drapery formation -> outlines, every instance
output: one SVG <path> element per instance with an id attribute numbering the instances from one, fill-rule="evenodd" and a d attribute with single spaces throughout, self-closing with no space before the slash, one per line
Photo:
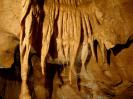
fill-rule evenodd
<path id="1" fill-rule="evenodd" d="M 103 23 L 107 21 L 108 20 L 103 21 L 102 18 L 103 15 L 95 5 L 95 2 L 91 0 L 44 0 L 46 1 L 40 0 L 22 0 L 22 16 L 21 25 L 22 31 L 20 39 L 20 46 L 21 68 L 22 85 L 21 92 L 21 98 L 24 95 L 27 94 L 27 97 L 30 98 L 27 93 L 28 93 L 28 89 L 26 85 L 27 76 L 28 70 L 28 61 L 29 53 L 31 49 L 31 46 L 39 55 L 40 53 L 41 61 L 42 72 L 45 76 L 45 71 L 47 59 L 49 56 L 49 51 L 50 45 L 51 47 L 53 43 L 57 43 L 56 44 L 55 50 L 57 51 L 57 56 L 55 57 L 59 63 L 68 65 L 70 69 L 69 70 L 69 79 L 71 84 L 71 79 L 72 73 L 76 73 L 74 68 L 77 55 L 80 48 L 81 48 L 81 53 L 80 57 L 82 65 L 82 67 L 84 67 L 87 57 L 89 53 L 89 46 L 92 53 L 92 55 L 96 60 L 96 55 L 94 49 L 94 40 L 97 40 L 99 44 L 101 49 L 103 62 L 107 63 L 106 62 L 106 48 L 109 49 L 113 47 L 114 47 L 115 41 L 114 43 L 107 41 L 106 37 L 103 33 L 108 32 L 108 27 Z M 56 34 L 55 41 L 56 42 L 51 42 L 52 36 Z M 106 26 L 107 29 L 104 29 L 101 25 Z M 121 18 L 119 21 L 121 22 Z"/>
<path id="2" fill-rule="evenodd" d="M 44 18 L 43 29 L 42 46 L 41 55 L 41 59 L 42 73 L 44 73 L 44 71 L 46 59 L 49 49 L 50 43 L 53 33 L 57 32 L 56 42 L 57 44 L 57 53 L 58 61 L 62 63 L 68 63 L 66 64 L 70 65 L 70 71 L 69 75 L 71 81 L 71 74 L 72 70 L 74 73 L 74 65 L 78 50 L 81 40 L 81 32 L 84 34 L 82 34 L 84 38 L 83 37 L 82 58 L 82 63 L 84 64 L 87 57 L 88 45 L 89 43 L 91 46 L 91 48 L 94 56 L 93 43 L 93 39 L 91 29 L 90 30 L 89 14 L 86 12 L 80 7 L 83 2 L 76 2 L 75 0 L 71 0 L 66 2 L 62 0 L 60 1 L 56 1 L 56 0 L 54 1 L 46 1 L 45 5 L 44 3 L 45 20 Z M 57 25 L 57 29 L 55 32 L 54 30 Z"/>
<path id="3" fill-rule="evenodd" d="M 90 1 L 70 0 L 45 0 L 44 7 L 44 12 L 45 16 L 43 24 L 42 37 L 41 59 L 42 72 L 45 76 L 46 59 L 49 51 L 50 43 L 52 36 L 55 32 L 57 34 L 56 41 L 57 45 L 56 50 L 57 48 L 57 58 L 60 63 L 69 65 L 70 69 L 69 76 L 70 84 L 71 82 L 72 71 L 74 74 L 76 73 L 74 69 L 75 61 L 79 47 L 80 46 L 82 45 L 81 55 L 82 65 L 84 66 L 88 54 L 89 46 L 90 45 L 92 53 L 93 57 L 94 56 L 93 39 L 90 22 L 89 19 L 89 14 L 87 9 L 89 9 L 89 6 L 87 5 L 84 6 L 85 3 L 89 4 Z M 26 82 L 27 78 L 28 64 L 28 59 L 29 53 L 31 49 L 32 44 L 37 46 L 37 42 L 33 44 L 34 40 L 34 38 L 32 38 L 32 35 L 37 35 L 38 32 L 34 31 L 35 29 L 33 28 L 39 28 L 34 25 L 33 26 L 33 22 L 38 21 L 40 8 L 39 7 L 36 0 L 30 1 L 32 0 L 23 0 L 22 3 L 23 8 L 22 19 L 21 23 L 22 31 L 20 39 L 20 44 L 21 64 L 21 69 L 22 85 L 21 92 L 22 96 L 27 93 Z M 56 25 L 57 27 L 56 31 L 54 30 Z M 36 15 L 36 17 L 32 16 Z M 81 37 L 82 34 L 82 38 Z"/>
<path id="4" fill-rule="evenodd" d="M 56 41 L 57 45 L 56 49 L 57 49 L 57 60 L 63 64 L 65 63 L 70 66 L 68 67 L 70 68 L 69 73 L 69 79 L 71 84 L 71 80 L 72 72 L 75 74 L 76 73 L 74 68 L 75 62 L 75 61 L 79 47 L 80 46 L 82 45 L 81 54 L 81 59 L 83 68 L 84 67 L 89 51 L 89 46 L 90 44 L 91 51 L 93 56 L 95 57 L 94 48 L 94 44 L 93 33 L 91 29 L 91 24 L 89 18 L 89 9 L 90 9 L 89 5 L 91 1 L 83 1 L 77 0 L 79 1 L 73 0 L 46 0 L 44 4 L 44 12 L 45 16 L 43 24 L 42 37 L 41 59 L 42 73 L 45 75 L 46 60 L 48 53 L 50 45 L 50 41 L 54 33 L 57 33 Z M 32 42 L 34 42 L 34 38 L 32 38 L 32 35 L 37 34 L 39 35 L 38 32 L 34 33 L 34 28 L 38 28 L 33 25 L 33 22 L 39 18 L 40 17 L 38 14 L 40 10 L 37 4 L 37 1 L 36 3 L 32 2 L 29 0 L 23 0 L 22 5 L 23 3 L 23 12 L 21 24 L 22 28 L 22 33 L 20 39 L 20 43 L 21 63 L 21 73 L 22 81 L 21 96 L 30 97 L 27 95 L 28 96 L 24 95 L 28 93 L 28 89 L 26 84 L 28 67 L 28 58 L 29 54 L 32 44 Z M 34 44 L 38 46 L 37 42 L 32 45 L 34 46 Z M 56 31 L 54 30 L 56 25 L 57 27 Z"/>

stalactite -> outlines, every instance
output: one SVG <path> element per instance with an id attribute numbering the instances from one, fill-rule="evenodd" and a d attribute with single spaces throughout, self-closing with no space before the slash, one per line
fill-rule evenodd
<path id="1" fill-rule="evenodd" d="M 32 99 L 31 98 L 28 91 L 28 87 L 26 83 L 27 82 L 28 66 L 28 62 L 29 54 L 31 46 L 30 37 L 32 33 L 31 32 L 32 16 L 32 10 L 29 10 L 30 2 L 30 0 L 26 0 L 28 1 L 22 2 L 22 4 L 25 3 L 23 6 L 24 6 L 24 10 L 22 11 L 25 11 L 21 14 L 23 14 L 22 23 L 21 21 L 22 32 L 20 38 L 20 52 L 21 68 L 21 73 L 22 83 L 21 88 L 20 99 L 24 99 L 24 98 L 28 99 Z"/>
<path id="2" fill-rule="evenodd" d="M 94 39 L 91 28 L 89 19 L 89 15 L 87 14 L 88 13 L 84 14 L 84 16 L 87 28 L 88 38 L 88 43 L 90 44 L 91 52 L 92 50 L 92 55 L 94 58 L 95 60 L 96 58 L 94 48 Z"/>
<path id="3" fill-rule="evenodd" d="M 71 74 L 72 72 L 75 73 L 74 64 L 75 66 L 75 61 L 77 54 L 77 53 L 79 46 L 80 42 L 81 30 L 81 19 L 80 12 L 78 9 L 77 11 L 75 7 L 73 14 L 74 13 L 73 19 L 74 21 L 73 25 L 74 23 L 74 34 L 72 35 L 74 35 L 70 45 L 70 57 L 71 55 L 70 60 L 70 64 L 69 79 L 71 83 L 71 77 L 72 75 Z"/>
<path id="4" fill-rule="evenodd" d="M 62 28 L 63 22 L 63 14 L 61 10 L 59 13 L 59 15 L 57 24 L 58 26 L 58 36 L 56 40 L 57 44 L 57 49 L 59 60 L 59 61 L 63 60 L 64 61 L 65 56 L 63 50 L 62 36 L 63 35 L 62 31 L 63 33 L 63 28 L 62 30 L 63 26 Z"/>
<path id="5" fill-rule="evenodd" d="M 67 32 L 66 27 L 67 19 L 68 15 L 67 17 L 67 12 L 64 12 L 63 15 L 63 35 L 62 33 L 63 37 L 62 35 L 63 43 L 63 47 L 66 60 L 67 62 L 69 59 L 69 54 L 68 56 L 69 50 L 69 37 L 68 39 L 69 34 Z"/>
<path id="6" fill-rule="evenodd" d="M 54 22 L 55 16 L 54 17 L 55 13 L 55 7 L 53 3 L 51 3 L 52 2 L 54 2 L 52 1 L 51 2 L 47 2 L 48 3 L 50 3 L 53 5 L 46 8 L 48 9 L 46 9 L 44 8 L 46 15 L 44 20 L 43 29 L 42 45 L 41 56 L 41 61 L 42 73 L 44 76 L 45 72 L 45 64 L 46 66 L 45 61 L 47 60 L 45 60 L 49 49 L 50 41 L 51 38 L 53 33 Z"/>
<path id="7" fill-rule="evenodd" d="M 72 78 L 71 78 L 72 74 L 71 73 L 74 72 L 74 67 L 73 66 L 74 66 L 74 53 L 73 52 L 74 52 L 74 32 L 75 32 L 75 28 L 77 27 L 75 25 L 76 24 L 76 21 L 74 20 L 74 18 L 72 20 L 73 20 L 73 22 L 75 22 L 75 24 L 74 23 L 71 24 L 75 27 L 73 27 L 74 29 L 72 30 L 72 28 L 69 29 L 69 26 L 70 24 L 69 23 L 67 28 L 68 28 L 68 31 L 70 33 L 70 38 L 69 39 L 70 41 L 69 41 L 69 44 L 70 44 L 70 53 L 69 53 L 69 57 L 70 57 L 70 70 L 69 70 L 69 81 L 70 81 L 70 83 L 72 83 L 71 79 L 72 80 Z M 69 14 L 69 21 L 68 22 L 70 22 L 71 18 L 70 14 Z M 72 15 L 73 18 L 75 16 L 75 12 L 74 15 Z M 72 57 L 70 57 L 71 55 Z M 71 31 L 73 31 L 71 32 Z M 70 12 L 69 12 L 70 13 Z"/>
<path id="8" fill-rule="evenodd" d="M 83 31 L 84 37 L 83 35 L 84 38 L 82 46 L 81 54 L 81 58 L 82 66 L 81 71 L 82 69 L 84 73 L 86 71 L 85 68 L 85 64 L 87 57 L 89 53 L 89 48 L 88 44 L 89 46 L 88 41 L 87 28 L 85 22 L 84 16 L 82 16 L 82 23 Z"/>
<path id="9" fill-rule="evenodd" d="M 30 8 L 31 4 L 31 0 L 22 0 L 21 5 L 22 3 L 22 16 L 21 14 L 22 18 L 21 17 L 22 20 L 23 22 L 23 18 L 24 20 Z"/>
<path id="10" fill-rule="evenodd" d="M 103 42 L 102 41 L 98 41 L 99 43 L 102 56 L 102 61 L 105 66 L 107 63 L 107 51 L 105 46 Z"/>

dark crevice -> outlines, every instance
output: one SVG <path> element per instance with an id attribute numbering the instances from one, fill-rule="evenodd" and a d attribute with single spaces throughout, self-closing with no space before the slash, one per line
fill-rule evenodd
<path id="1" fill-rule="evenodd" d="M 0 69 L 0 80 L 2 89 L 1 90 L 3 91 L 0 91 L 0 95 L 2 98 L 3 99 L 4 99 L 5 95 L 8 96 L 5 94 L 9 94 L 6 92 L 9 88 L 10 89 L 8 84 L 12 84 L 9 86 L 14 86 L 15 84 L 16 88 L 12 89 L 14 91 L 15 89 L 16 91 L 18 87 L 20 91 L 21 85 L 21 73 L 20 58 L 20 54 L 19 47 L 18 45 L 15 49 L 14 54 L 14 62 L 11 67 L 12 68 L 6 68 Z M 35 95 L 34 92 L 34 88 L 33 83 L 34 85 L 33 78 L 33 70 L 30 60 L 31 55 L 30 55 L 29 59 L 29 63 L 28 78 L 27 82 L 29 89 L 29 91 L 32 97 L 36 97 L 33 95 Z M 33 99 L 35 98 L 31 98 Z"/>
<path id="2" fill-rule="evenodd" d="M 20 60 L 19 47 L 18 45 L 15 49 L 14 54 L 14 62 L 11 67 L 11 68 L 0 69 L 0 84 L 1 82 L 0 93 L 1 99 L 3 99 L 8 96 L 8 94 L 12 95 L 11 94 L 11 93 L 14 95 L 12 96 L 16 96 L 12 98 L 14 98 L 17 99 L 15 98 L 19 96 L 18 95 L 20 88 L 21 81 L 20 68 Z M 10 93 L 8 93 L 9 91 L 10 89 L 12 92 Z M 12 90 L 12 86 L 16 86 L 13 88 Z M 14 92 L 12 91 L 16 91 L 18 92 Z"/>
<path id="3" fill-rule="evenodd" d="M 31 39 L 32 43 L 31 41 L 33 47 L 33 49 L 34 47 L 37 53 L 39 57 L 40 55 L 41 57 L 41 51 L 42 41 L 42 37 L 43 23 L 45 15 L 43 8 L 44 2 L 44 0 L 33 0 L 32 5 L 33 9 L 32 16 L 32 26 L 30 27 L 32 27 L 31 31 L 32 29 L 31 34 L 32 32 Z"/>
<path id="4" fill-rule="evenodd" d="M 61 78 L 61 73 L 63 70 L 63 65 L 53 64 L 47 63 L 46 68 L 46 76 L 45 83 L 45 87 L 48 91 L 48 95 L 46 96 L 47 98 L 45 99 L 52 99 L 53 87 L 53 83 L 55 75 L 56 75 L 56 73 L 59 78 L 61 82 L 62 85 L 64 83 L 62 77 Z M 61 85 L 58 86 L 61 87 Z"/>
<path id="5" fill-rule="evenodd" d="M 20 68 L 20 61 L 19 50 L 19 46 L 17 46 L 16 50 L 15 48 L 14 57 L 14 62 L 11 67 L 12 68 L 6 68 L 0 69 L 0 77 L 5 78 L 3 79 L 14 80 L 21 81 Z"/>
<path id="6" fill-rule="evenodd" d="M 50 42 L 49 52 L 50 56 L 54 59 L 58 57 L 57 46 L 56 37 L 57 39 L 58 33 L 58 29 L 57 22 L 57 18 L 54 22 L 54 30 L 51 37 Z"/>
<path id="7" fill-rule="evenodd" d="M 96 39 L 94 42 L 94 46 L 93 44 L 94 48 L 94 52 L 97 63 L 98 61 L 98 51 L 97 53 L 98 45 L 98 41 Z"/>
<path id="8" fill-rule="evenodd" d="M 110 59 L 111 51 L 109 50 L 107 50 L 107 63 L 110 64 Z"/>
<path id="9" fill-rule="evenodd" d="M 118 44 L 113 48 L 112 49 L 112 50 L 114 54 L 115 55 L 119 54 L 120 51 L 121 53 L 121 49 L 122 50 L 129 47 L 133 42 L 133 40 L 128 40 L 126 44 Z"/>

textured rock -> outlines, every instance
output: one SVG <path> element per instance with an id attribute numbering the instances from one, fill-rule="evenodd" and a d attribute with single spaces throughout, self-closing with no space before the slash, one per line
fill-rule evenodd
<path id="1" fill-rule="evenodd" d="M 21 11 L 20 1 L 16 0 L 8 1 L 10 0 L 2 0 L 0 3 L 0 32 L 15 34 L 17 36 L 19 36 L 20 31 L 21 33 L 20 29 L 20 25 Z M 4 31 L 1 31 L 2 30 Z"/>
<path id="2" fill-rule="evenodd" d="M 14 34 L 3 32 L 5 31 L 0 30 L 0 41 L 1 39 L 0 44 L 0 68 L 10 68 L 14 61 L 14 55 L 15 49 L 19 44 L 19 40 Z"/>
<path id="3" fill-rule="evenodd" d="M 20 2 L 19 2 L 16 0 L 11 1 L 7 0 L 2 0 L 0 3 L 0 41 L 1 39 L 0 46 L 0 65 L 1 68 L 7 68 L 11 67 L 11 64 L 12 66 L 14 60 L 13 59 L 15 47 L 19 44 L 19 40 L 17 39 L 19 39 L 20 27 Z M 5 66 L 3 67 L 1 67 L 1 66 Z"/>
<path id="4" fill-rule="evenodd" d="M 21 73 L 22 84 L 21 85 L 20 99 L 28 99 L 32 98 L 43 99 L 43 98 L 50 99 L 74 99 L 72 98 L 81 99 L 108 99 L 112 98 L 119 99 L 126 97 L 131 97 L 133 77 L 132 69 L 133 63 L 133 11 L 132 0 L 64 0 L 22 0 L 22 2 L 15 0 L 10 1 L 8 0 L 2 0 L 0 3 L 0 40 L 1 38 L 0 47 L 0 68 L 10 68 L 14 61 L 14 54 L 16 46 L 20 44 Z M 30 82 L 27 86 L 27 81 Z M 36 54 L 32 56 L 33 52 Z M 8 98 L 8 95 L 4 96 Z"/>

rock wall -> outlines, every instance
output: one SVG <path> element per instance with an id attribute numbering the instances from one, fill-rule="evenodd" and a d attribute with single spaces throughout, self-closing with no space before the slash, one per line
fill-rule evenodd
<path id="1" fill-rule="evenodd" d="M 31 0 L 22 0 L 22 2 L 17 0 L 10 1 L 8 0 L 2 0 L 0 3 L 0 40 L 1 38 L 0 47 L 0 96 L 5 99 L 74 99 L 72 98 L 81 99 L 133 99 L 132 91 L 133 73 L 132 74 L 133 58 L 133 13 L 132 0 L 114 0 L 116 1 L 108 0 Z M 20 52 L 18 47 L 18 46 L 20 46 Z"/>

